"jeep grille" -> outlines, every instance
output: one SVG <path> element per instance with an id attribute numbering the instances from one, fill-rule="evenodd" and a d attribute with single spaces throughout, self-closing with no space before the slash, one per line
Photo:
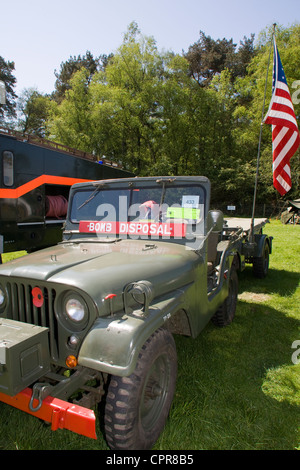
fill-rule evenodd
<path id="1" fill-rule="evenodd" d="M 43 303 L 41 307 L 36 307 L 33 302 L 32 290 L 37 284 L 20 282 L 7 282 L 7 289 L 9 297 L 9 307 L 7 317 L 14 320 L 32 324 L 49 328 L 49 338 L 50 354 L 54 361 L 58 359 L 57 334 L 57 321 L 54 312 L 54 302 L 56 294 L 55 290 L 47 287 L 39 286 L 43 295 Z"/>

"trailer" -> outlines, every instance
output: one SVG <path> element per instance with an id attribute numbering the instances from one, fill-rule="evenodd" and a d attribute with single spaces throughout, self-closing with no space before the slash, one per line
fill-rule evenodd
<path id="1" fill-rule="evenodd" d="M 266 277 L 269 269 L 269 257 L 272 251 L 272 237 L 263 234 L 263 230 L 265 226 L 270 221 L 266 218 L 258 218 L 254 219 L 248 218 L 238 218 L 230 217 L 225 219 L 224 224 L 224 233 L 232 234 L 236 233 L 239 237 L 237 256 L 240 272 L 244 269 L 247 263 L 252 264 L 254 275 L 260 278 Z"/>
<path id="2" fill-rule="evenodd" d="M 62 145 L 48 140 L 3 128 L 0 128 L 0 263 L 2 253 L 24 250 L 30 252 L 56 244 L 62 237 L 62 228 L 66 217 L 70 187 L 75 183 L 83 181 L 98 180 L 132 176 L 132 173 L 126 171 L 118 164 L 105 159 L 99 160 L 97 156 Z"/>

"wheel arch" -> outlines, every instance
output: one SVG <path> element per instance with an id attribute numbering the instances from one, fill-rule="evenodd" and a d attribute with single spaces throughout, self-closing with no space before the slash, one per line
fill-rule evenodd
<path id="1" fill-rule="evenodd" d="M 106 373 L 118 376 L 129 376 L 135 368 L 139 353 L 141 349 L 153 332 L 162 327 L 175 334 L 174 322 L 169 322 L 175 313 L 176 319 L 180 318 L 184 325 L 183 334 L 190 334 L 191 330 L 187 316 L 184 309 L 185 301 L 185 291 L 188 287 L 172 292 L 168 298 L 149 307 L 149 311 L 147 315 L 137 314 L 98 318 L 91 329 L 86 336 L 80 348 L 77 364 Z"/>
<path id="2" fill-rule="evenodd" d="M 259 234 L 255 235 L 255 241 L 256 245 L 255 250 L 254 257 L 260 257 L 262 256 L 265 244 L 266 242 L 268 245 L 270 255 L 272 252 L 272 241 L 273 237 L 269 237 L 268 235 L 264 234 Z"/>
<path id="3" fill-rule="evenodd" d="M 185 336 L 192 336 L 192 332 L 188 314 L 187 313 L 185 309 L 180 309 L 172 315 L 170 317 L 167 321 L 164 326 L 167 329 L 173 334 L 177 334 Z"/>

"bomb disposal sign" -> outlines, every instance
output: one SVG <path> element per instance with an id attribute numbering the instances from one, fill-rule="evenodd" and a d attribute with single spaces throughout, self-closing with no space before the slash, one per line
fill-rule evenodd
<path id="1" fill-rule="evenodd" d="M 186 224 L 182 223 L 167 223 L 145 222 L 124 222 L 94 221 L 81 221 L 79 225 L 79 232 L 84 233 L 111 234 L 156 237 L 177 237 L 181 238 L 186 236 Z"/>

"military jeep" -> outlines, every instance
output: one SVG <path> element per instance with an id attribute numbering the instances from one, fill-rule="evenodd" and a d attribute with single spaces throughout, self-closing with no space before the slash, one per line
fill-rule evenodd
<path id="1" fill-rule="evenodd" d="M 244 268 L 246 262 L 252 262 L 257 275 L 263 277 L 267 274 L 271 241 L 261 230 L 265 220 L 256 223 L 254 243 L 249 243 L 249 229 L 226 221 L 220 211 L 210 211 L 210 181 L 204 177 L 151 177 L 145 178 L 128 178 L 76 184 L 71 189 L 67 218 L 61 243 L 2 265 L 0 272 L 0 400 L 51 423 L 52 429 L 66 428 L 96 439 L 94 407 L 100 403 L 100 419 L 104 418 L 106 440 L 111 449 L 150 449 L 162 431 L 169 413 L 176 385 L 177 359 L 173 333 L 196 337 L 210 320 L 220 326 L 229 325 L 235 316 L 238 288 L 237 271 Z"/>

